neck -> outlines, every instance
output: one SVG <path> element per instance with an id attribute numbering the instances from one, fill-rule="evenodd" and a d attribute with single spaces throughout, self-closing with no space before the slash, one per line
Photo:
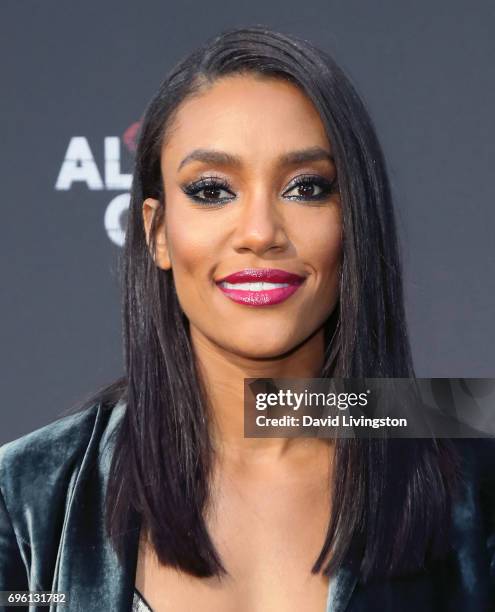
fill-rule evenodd
<path id="1" fill-rule="evenodd" d="M 320 439 L 302 438 L 244 438 L 244 378 L 308 378 L 319 377 L 324 360 L 324 332 L 322 328 L 304 343 L 286 355 L 265 359 L 252 359 L 232 353 L 213 343 L 191 325 L 191 337 L 199 372 L 207 392 L 212 420 L 212 441 L 215 451 L 223 457 L 243 463 L 260 463 L 285 458 L 289 455 L 294 457 L 313 452 L 327 446 L 328 442 Z"/>

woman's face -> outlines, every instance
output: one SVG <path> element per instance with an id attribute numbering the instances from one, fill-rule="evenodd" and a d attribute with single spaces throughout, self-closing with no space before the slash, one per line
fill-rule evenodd
<path id="1" fill-rule="evenodd" d="M 221 78 L 199 95 L 185 101 L 179 109 L 162 150 L 161 164 L 165 197 L 164 225 L 158 229 L 156 264 L 165 269 L 171 268 L 180 304 L 190 322 L 191 337 L 196 341 L 206 340 L 234 354 L 250 358 L 263 358 L 281 356 L 302 343 L 320 329 L 334 308 L 338 298 L 341 257 L 341 205 L 335 182 L 336 174 L 330 145 L 318 113 L 307 97 L 294 85 L 285 81 L 242 75 Z M 150 198 L 143 203 L 143 214 L 147 235 L 158 201 Z M 218 281 L 239 272 L 223 286 Z"/>

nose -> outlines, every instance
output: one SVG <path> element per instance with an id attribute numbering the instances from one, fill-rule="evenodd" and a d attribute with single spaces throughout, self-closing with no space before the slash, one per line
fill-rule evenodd
<path id="1" fill-rule="evenodd" d="M 289 240 L 286 230 L 284 218 L 274 199 L 263 193 L 256 196 L 246 197 L 239 205 L 239 213 L 236 218 L 236 227 L 233 240 L 233 248 L 239 252 L 250 251 L 257 255 L 261 255 L 270 250 L 281 251 L 285 250 L 289 244 Z"/>

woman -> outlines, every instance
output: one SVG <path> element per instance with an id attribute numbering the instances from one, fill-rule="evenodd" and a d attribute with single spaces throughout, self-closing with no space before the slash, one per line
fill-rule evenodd
<path id="1" fill-rule="evenodd" d="M 83 410 L 4 446 L 1 455 L 2 523 L 1 588 L 66 592 L 70 610 L 196 610 L 235 611 L 488 610 L 492 604 L 494 523 L 490 444 L 454 444 L 440 440 L 348 440 L 243 438 L 243 381 L 249 377 L 414 377 L 405 323 L 399 258 L 391 199 L 382 154 L 367 113 L 348 80 L 329 57 L 306 42 L 258 26 L 227 31 L 190 55 L 170 72 L 145 112 L 138 145 L 122 270 L 126 375 L 91 399 Z"/>

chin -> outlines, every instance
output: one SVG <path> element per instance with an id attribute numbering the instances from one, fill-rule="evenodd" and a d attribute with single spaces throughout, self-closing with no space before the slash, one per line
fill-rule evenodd
<path id="1" fill-rule="evenodd" d="M 243 343 L 238 335 L 236 345 L 225 346 L 226 350 L 247 359 L 273 359 L 282 357 L 292 351 L 295 347 L 295 343 L 283 342 L 278 341 L 274 342 L 267 342 L 266 338 L 252 338 Z"/>

